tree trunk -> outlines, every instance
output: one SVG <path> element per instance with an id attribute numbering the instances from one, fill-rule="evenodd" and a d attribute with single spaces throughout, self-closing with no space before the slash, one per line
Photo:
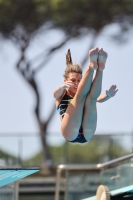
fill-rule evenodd
<path id="1" fill-rule="evenodd" d="M 55 109 L 53 108 L 49 114 L 46 121 L 42 122 L 40 118 L 40 96 L 38 86 L 35 78 L 35 74 L 31 68 L 31 67 L 30 63 L 27 62 L 25 57 L 25 53 L 27 48 L 30 42 L 23 37 L 22 40 L 23 42 L 21 48 L 21 53 L 20 60 L 19 58 L 16 68 L 17 66 L 17 69 L 27 83 L 30 85 L 34 92 L 36 100 L 35 110 L 35 114 L 37 119 L 40 135 L 40 136 L 42 143 L 43 161 L 43 165 L 46 165 L 47 168 L 51 169 L 53 165 L 53 163 L 51 153 L 49 147 L 47 143 L 46 137 L 47 133 L 47 128 L 49 123 L 53 116 Z M 20 66 L 22 65 L 23 67 Z"/>

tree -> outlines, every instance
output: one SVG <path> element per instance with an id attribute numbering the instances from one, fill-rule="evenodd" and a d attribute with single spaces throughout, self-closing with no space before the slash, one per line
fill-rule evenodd
<path id="1" fill-rule="evenodd" d="M 133 23 L 133 0 L 125 0 L 121 1 L 117 0 L 111 0 L 105 1 L 107 0 L 101 0 L 99 3 L 99 0 L 67 0 L 69 1 L 61 0 L 57 0 L 52 4 L 54 8 L 54 27 L 59 28 L 65 32 L 67 38 L 82 37 L 87 34 L 89 38 L 92 34 L 92 41 L 90 45 L 88 43 L 88 50 L 95 46 L 95 43 L 96 39 L 100 34 L 104 28 L 111 24 L 116 23 L 120 28 L 120 32 L 117 32 L 116 35 L 112 35 L 113 39 L 119 40 L 119 41 L 123 42 L 123 38 L 128 35 L 128 30 L 129 32 L 132 27 Z M 84 65 L 87 60 L 87 56 L 86 54 L 83 60 L 82 64 Z"/>
<path id="2" fill-rule="evenodd" d="M 51 160 L 51 155 L 48 146 L 46 142 L 46 132 L 48 124 L 52 117 L 55 109 L 55 107 L 53 106 L 49 115 L 46 121 L 42 121 L 40 115 L 40 98 L 39 89 L 35 79 L 36 73 L 32 68 L 32 64 L 27 60 L 26 59 L 25 54 L 31 40 L 37 33 L 40 27 L 45 25 L 50 19 L 51 14 L 49 13 L 51 12 L 50 7 L 49 1 L 43 1 L 23 0 L 25 1 L 19 0 L 14 2 L 14 0 L 9 0 L 11 1 L 5 0 L 7 1 L 0 1 L 0 31 L 2 35 L 6 38 L 10 38 L 13 42 L 19 46 L 21 54 L 15 69 L 19 70 L 18 71 L 22 76 L 26 82 L 30 85 L 34 92 L 36 99 L 35 113 L 38 123 L 41 135 L 42 147 L 43 145 L 44 158 L 47 162 L 47 160 Z"/>
<path id="3" fill-rule="evenodd" d="M 95 46 L 96 39 L 104 28 L 109 25 L 113 23 L 117 23 L 120 28 L 120 32 L 116 34 L 114 38 L 121 39 L 126 35 L 131 28 L 133 24 L 133 0 L 125 0 L 121 1 L 117 0 L 100 0 L 67 0 L 69 1 L 61 0 L 4 0 L 0 0 L 0 31 L 1 35 L 5 38 L 11 39 L 14 43 L 18 45 L 20 50 L 21 54 L 16 67 L 18 71 L 22 76 L 26 82 L 30 85 L 34 92 L 36 99 L 35 113 L 38 123 L 41 135 L 44 157 L 47 160 L 52 160 L 51 155 L 48 147 L 46 142 L 47 128 L 51 119 L 52 119 L 55 109 L 54 104 L 46 121 L 42 121 L 40 115 L 40 95 L 38 86 L 36 80 L 37 73 L 49 60 L 53 53 L 64 45 L 68 41 L 74 38 L 80 38 L 88 34 L 88 37 L 92 36 L 92 41 L 90 45 L 88 45 L 90 50 L 91 46 Z M 33 37 L 36 37 L 41 30 L 45 35 L 45 32 L 52 28 L 61 30 L 64 32 L 65 36 L 64 40 L 57 45 L 44 50 L 48 52 L 45 56 L 44 55 L 44 51 L 40 56 L 44 56 L 45 59 L 34 69 L 32 67 L 32 61 L 29 61 L 26 57 L 26 52 Z M 82 65 L 84 65 L 86 61 L 87 55 L 83 60 Z"/>

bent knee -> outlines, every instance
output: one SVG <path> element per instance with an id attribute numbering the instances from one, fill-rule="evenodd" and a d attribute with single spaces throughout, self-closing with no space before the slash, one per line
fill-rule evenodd
<path id="1" fill-rule="evenodd" d="M 74 130 L 68 127 L 63 127 L 65 126 L 61 125 L 61 132 L 63 136 L 66 140 L 71 141 L 76 139 L 78 135 L 78 130 Z"/>
<path id="2" fill-rule="evenodd" d="M 94 136 L 96 128 L 95 130 L 90 130 L 88 129 L 83 131 L 84 136 L 87 141 L 92 140 L 90 139 Z"/>

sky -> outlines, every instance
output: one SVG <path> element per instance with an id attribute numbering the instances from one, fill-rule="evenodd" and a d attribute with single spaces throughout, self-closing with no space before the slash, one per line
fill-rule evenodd
<path id="1" fill-rule="evenodd" d="M 41 144 L 39 136 L 39 130 L 34 113 L 35 98 L 32 90 L 23 79 L 15 68 L 15 67 L 20 55 L 18 47 L 10 41 L 1 39 L 0 42 L 1 49 L 0 62 L 0 138 L 0 148 L 16 155 L 21 154 L 22 158 L 27 158 L 33 155 L 41 149 Z M 96 134 L 105 133 L 118 134 L 131 133 L 133 130 L 133 111 L 132 107 L 133 97 L 133 92 L 132 88 L 133 82 L 133 59 L 132 61 L 133 53 L 133 39 L 129 33 L 129 41 L 124 44 L 114 41 L 108 37 L 111 33 L 115 33 L 119 28 L 115 25 L 110 25 L 103 31 L 96 41 L 96 45 L 94 46 L 102 47 L 107 51 L 108 57 L 105 70 L 104 71 L 102 93 L 113 84 L 116 84 L 118 88 L 118 92 L 115 97 L 104 103 L 97 103 L 98 119 Z M 87 51 L 91 42 L 91 36 L 87 36 L 85 37 L 71 40 L 53 56 L 48 64 L 40 70 L 36 76 L 36 79 L 38 83 L 41 96 L 41 118 L 46 119 L 54 101 L 53 94 L 54 89 L 63 83 L 63 75 L 65 67 L 65 55 L 69 47 L 71 50 L 73 61 L 80 64 L 83 58 L 87 53 Z M 62 32 L 58 30 L 52 30 L 46 34 L 42 33 L 33 38 L 26 55 L 28 59 L 31 59 L 40 53 L 44 51 L 45 47 L 51 46 L 56 44 L 63 39 L 64 36 Z M 56 112 L 48 128 L 49 133 L 48 142 L 54 145 L 59 145 L 65 141 L 60 132 L 60 120 Z M 41 60 L 38 61 L 34 62 L 34 69 Z M 88 61 L 84 69 L 85 70 L 89 63 Z"/>

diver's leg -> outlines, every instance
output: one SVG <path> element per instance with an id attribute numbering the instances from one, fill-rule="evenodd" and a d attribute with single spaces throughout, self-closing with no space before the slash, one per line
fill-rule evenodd
<path id="1" fill-rule="evenodd" d="M 86 139 L 86 140 L 90 140 L 94 134 L 96 129 L 97 123 L 97 110 L 96 105 L 97 99 L 99 96 L 101 92 L 102 85 L 103 69 L 105 68 L 105 64 L 107 57 L 107 53 L 102 49 L 101 48 L 99 52 L 98 63 L 99 66 L 96 72 L 95 78 L 94 78 L 91 89 L 86 98 L 85 103 L 83 119 L 82 126 L 83 124 L 83 132 Z"/>
<path id="2" fill-rule="evenodd" d="M 86 71 L 79 84 L 77 92 L 75 96 L 69 105 L 62 121 L 61 127 L 61 131 L 63 135 L 66 139 L 70 141 L 75 139 L 77 137 L 79 129 L 81 125 L 82 121 L 83 110 L 86 97 L 86 96 L 90 90 L 92 82 L 94 70 L 96 70 L 98 67 L 97 61 L 98 57 L 98 48 L 94 48 L 89 52 L 89 56 L 90 62 L 89 66 Z"/>

